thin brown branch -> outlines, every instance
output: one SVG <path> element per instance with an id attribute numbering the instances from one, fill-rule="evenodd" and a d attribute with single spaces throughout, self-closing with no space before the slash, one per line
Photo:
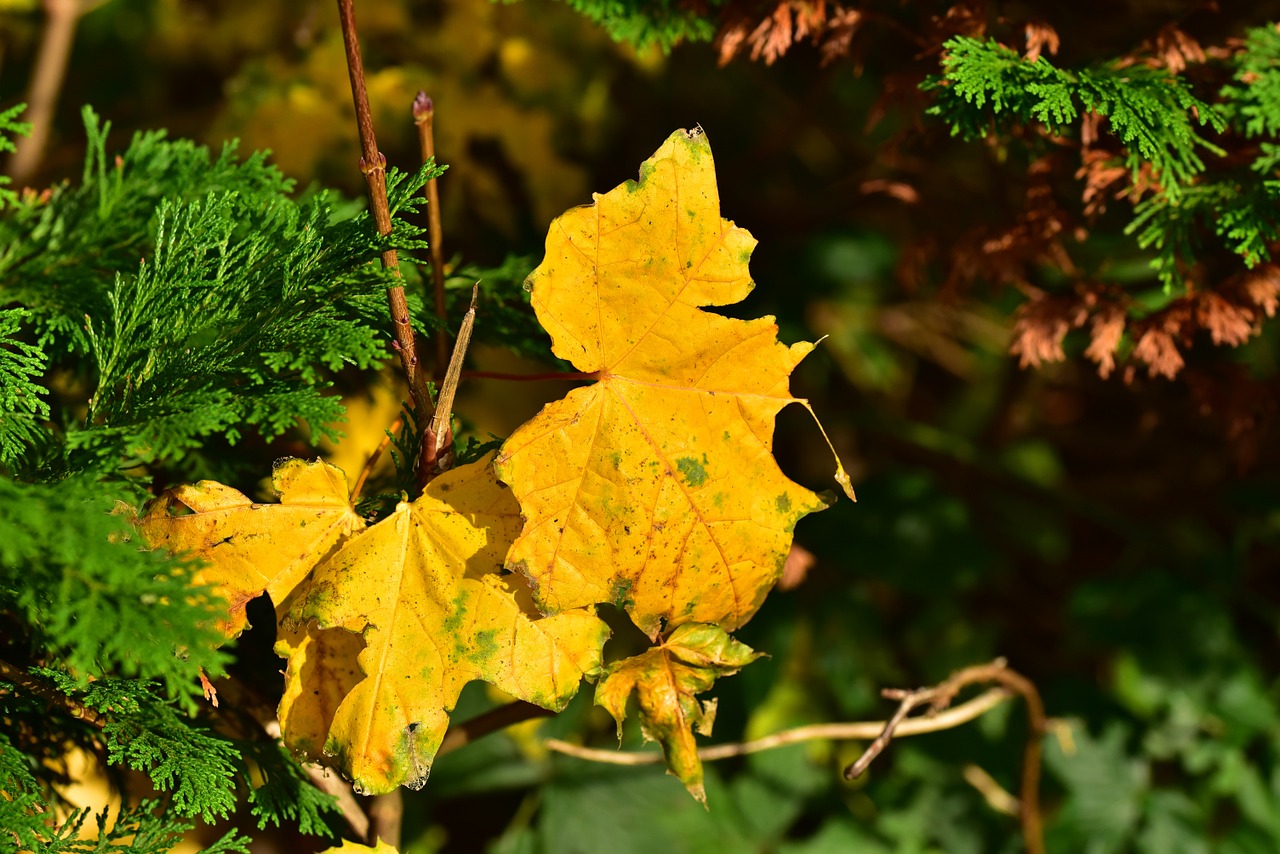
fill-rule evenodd
<path id="1" fill-rule="evenodd" d="M 517 701 L 501 706 L 449 728 L 438 751 L 437 756 L 453 751 L 473 742 L 482 737 L 525 721 L 552 715 L 551 711 L 523 701 Z"/>
<path id="2" fill-rule="evenodd" d="M 882 730 L 868 746 L 857 760 L 845 769 L 844 775 L 849 781 L 862 775 L 870 764 L 888 745 L 897 729 L 913 709 L 934 699 L 935 693 L 933 689 L 908 692 L 903 692 L 892 689 L 887 689 L 882 693 L 887 697 L 891 696 L 889 691 L 894 691 L 893 697 L 900 697 L 901 702 Z"/>
<path id="3" fill-rule="evenodd" d="M 433 443 L 424 449 L 424 458 L 419 470 L 419 480 L 422 485 L 436 474 L 450 468 L 453 462 L 452 445 L 453 438 L 452 429 L 453 404 L 462 372 L 462 367 L 474 327 L 478 290 L 478 281 L 474 287 L 470 305 L 460 325 L 444 381 L 440 387 L 436 411 L 427 435 L 433 438 Z"/>
<path id="4" fill-rule="evenodd" d="M 427 203 L 429 249 L 434 294 L 435 312 L 441 326 L 435 337 L 436 360 L 434 374 L 437 385 L 444 380 L 448 356 L 444 280 L 444 268 L 442 244 L 442 229 L 438 185 L 438 178 L 432 177 L 425 187 Z M 420 142 L 421 158 L 424 163 L 435 158 L 434 125 L 434 105 L 432 99 L 420 90 L 413 103 L 413 114 Z"/>
<path id="5" fill-rule="evenodd" d="M 1001 787 L 997 781 L 981 767 L 975 764 L 970 764 L 965 766 L 962 773 L 964 780 L 977 790 L 992 809 L 1000 813 L 1016 818 L 1020 813 L 1021 805 L 1017 798 Z"/>
<path id="6" fill-rule="evenodd" d="M 78 21 L 85 10 L 81 0 L 45 0 L 44 4 L 47 20 L 27 97 L 28 108 L 24 117 L 32 126 L 30 135 L 17 139 L 9 165 L 9 172 L 15 183 L 21 185 L 31 180 L 39 168 L 47 143 L 59 94 L 63 84 Z"/>
<path id="7" fill-rule="evenodd" d="M 558 380 L 565 381 L 588 380 L 598 380 L 600 376 L 596 373 L 568 372 L 553 372 L 533 374 L 523 374 L 487 371 L 463 371 L 461 377 L 465 379 L 484 379 L 514 381 L 549 381 Z"/>
<path id="8" fill-rule="evenodd" d="M 350 784 L 335 772 L 317 763 L 303 762 L 301 766 L 313 786 L 322 792 L 335 798 L 338 810 L 356 839 L 369 839 L 370 819 L 357 799 Z M 264 733 L 271 738 L 278 740 L 283 737 L 278 720 L 272 715 L 268 719 L 259 721 Z"/>
<path id="9" fill-rule="evenodd" d="M 0 660 L 0 680 L 6 681 L 48 702 L 51 707 L 62 710 L 72 717 L 86 722 L 100 729 L 107 723 L 97 711 L 87 707 L 74 698 L 65 694 L 54 685 L 4 660 Z"/>
<path id="10" fill-rule="evenodd" d="M 713 761 L 760 752 L 792 744 L 815 740 L 860 740 L 876 738 L 886 726 L 886 721 L 869 721 L 810 725 L 786 730 L 746 742 L 717 745 L 700 749 L 697 757 L 703 761 Z M 899 737 L 924 734 L 953 728 L 970 722 L 1008 699 L 1011 695 L 1004 689 L 994 688 L 965 703 L 943 711 L 932 717 L 921 717 L 905 721 L 896 729 Z M 556 739 L 548 739 L 543 744 L 550 750 L 590 761 L 620 765 L 638 765 L 659 764 L 665 760 L 660 751 L 623 751 L 586 748 Z"/>
<path id="11" fill-rule="evenodd" d="M 845 779 L 853 779 L 860 775 L 904 725 L 910 711 L 928 704 L 931 713 L 936 713 L 947 707 L 963 688 L 971 684 L 996 682 L 1009 691 L 1021 695 L 1027 705 L 1029 724 L 1028 740 L 1024 750 L 1021 779 L 1019 816 L 1027 854 L 1045 854 L 1039 803 L 1039 784 L 1042 742 L 1046 726 L 1043 704 L 1037 690 L 1029 680 L 1008 668 L 1004 659 L 998 659 L 990 664 L 973 666 L 957 671 L 937 686 L 909 691 L 889 688 L 882 693 L 887 697 L 900 700 L 899 708 L 886 724 L 882 732 L 858 760 L 845 769 Z"/>
<path id="12" fill-rule="evenodd" d="M 392 229 L 385 179 L 385 158 L 378 149 L 368 99 L 353 10 L 353 0 L 338 0 L 338 4 L 347 62 L 362 151 L 361 170 L 366 180 L 372 213 L 380 235 L 389 235 Z M 397 286 L 387 290 L 388 302 L 396 337 L 393 345 L 399 354 L 420 423 L 426 425 L 432 407 L 426 372 L 420 363 L 403 287 Z M 394 248 L 382 253 L 383 266 L 399 278 L 398 257 Z"/>
<path id="13" fill-rule="evenodd" d="M 365 839 L 369 845 L 375 845 L 380 841 L 398 850 L 400 846 L 404 809 L 404 802 L 401 789 L 398 788 L 390 792 L 372 797 L 368 803 L 369 826 Z"/>
<path id="14" fill-rule="evenodd" d="M 353 505 L 358 501 L 366 482 L 372 473 L 382 455 L 390 444 L 394 435 L 401 427 L 403 423 L 403 416 L 399 416 L 387 430 L 379 444 L 369 456 L 356 481 L 352 488 L 350 500 Z"/>

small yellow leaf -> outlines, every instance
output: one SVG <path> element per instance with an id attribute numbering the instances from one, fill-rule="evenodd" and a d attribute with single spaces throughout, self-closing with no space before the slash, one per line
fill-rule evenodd
<path id="1" fill-rule="evenodd" d="M 346 840 L 342 845 L 326 849 L 320 854 L 398 854 L 398 849 L 378 839 L 375 846 L 370 846 Z"/>
<path id="2" fill-rule="evenodd" d="M 151 546 L 196 557 L 207 565 L 196 574 L 195 582 L 212 586 L 228 601 L 229 613 L 219 626 L 228 639 L 239 634 L 246 626 L 245 606 L 265 591 L 278 607 L 302 579 L 340 540 L 365 526 L 349 502 L 344 472 L 325 463 L 288 459 L 275 466 L 271 481 L 281 500 L 278 504 L 258 504 L 234 489 L 212 481 L 176 487 L 158 498 L 136 523 Z M 171 511 L 184 507 L 192 512 L 173 516 Z"/>
<path id="3" fill-rule="evenodd" d="M 539 605 L 546 613 L 607 601 L 625 608 L 650 638 L 670 626 L 691 622 L 715 623 L 731 630 L 750 619 L 781 574 L 797 520 L 826 505 L 820 497 L 786 478 L 771 454 L 775 415 L 791 401 L 788 377 L 813 344 L 781 345 L 773 317 L 739 321 L 702 310 L 702 306 L 738 303 L 752 288 L 747 263 L 756 240 L 721 216 L 710 146 L 700 130 L 675 132 L 641 168 L 641 180 L 624 184 L 552 222 L 544 260 L 529 278 L 534 309 L 553 340 L 553 352 L 599 380 L 548 406 L 507 440 L 498 459 L 499 476 L 511 485 L 528 520 L 507 564 L 529 578 Z"/>
<path id="4" fill-rule="evenodd" d="M 415 503 L 401 503 L 393 514 L 349 542 L 316 570 L 303 597 L 285 621 L 282 650 L 294 652 L 289 665 L 291 684 L 286 699 L 307 709 L 305 674 L 316 637 L 297 634 L 300 629 L 342 630 L 363 635 L 364 647 L 357 655 L 360 681 L 351 686 L 332 713 L 324 748 L 362 793 L 383 793 L 399 785 L 422 786 L 448 725 L 448 715 L 465 683 L 480 678 L 523 700 L 554 710 L 563 709 L 584 675 L 596 673 L 608 629 L 589 608 L 543 618 L 536 610 L 522 578 L 502 574 L 503 559 L 522 521 L 513 497 L 494 477 L 491 456 L 437 477 Z M 303 724 L 303 741 L 312 744 L 322 722 Z M 298 719 L 300 708 L 282 709 L 282 718 Z M 311 710 L 327 716 L 327 703 L 318 703 Z"/>
<path id="5" fill-rule="evenodd" d="M 716 700 L 699 702 L 696 695 L 709 689 L 718 677 L 732 674 L 761 656 L 717 626 L 697 623 L 686 623 L 675 630 L 665 642 L 642 654 L 610 665 L 596 688 L 595 702 L 606 709 L 617 721 L 620 737 L 628 700 L 633 691 L 637 696 L 640 721 L 645 739 L 661 743 L 671 773 L 681 780 L 693 796 L 705 804 L 702 767 L 693 732 L 709 737 L 715 714 Z"/>

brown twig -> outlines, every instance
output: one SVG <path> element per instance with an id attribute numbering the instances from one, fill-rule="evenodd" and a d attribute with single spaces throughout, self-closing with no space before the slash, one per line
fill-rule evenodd
<path id="1" fill-rule="evenodd" d="M 338 4 L 347 62 L 362 150 L 361 170 L 366 180 L 372 212 L 380 235 L 389 235 L 392 230 L 385 180 L 385 158 L 378 149 L 367 94 L 354 17 L 353 0 L 338 0 Z M 403 287 L 397 286 L 386 291 L 396 337 L 393 345 L 398 352 L 410 387 L 410 393 L 421 424 L 427 425 L 432 407 L 426 372 L 420 363 Z M 382 253 L 382 265 L 399 278 L 398 257 L 394 248 Z"/>
<path id="2" fill-rule="evenodd" d="M 437 752 L 437 756 L 445 754 L 469 744 L 482 737 L 525 721 L 552 715 L 551 711 L 523 701 L 517 701 L 498 707 L 450 728 Z"/>
<path id="3" fill-rule="evenodd" d="M 435 312 L 441 326 L 435 337 L 436 360 L 434 376 L 438 385 L 444 379 L 448 357 L 444 280 L 444 267 L 442 245 L 442 228 L 437 177 L 432 177 L 425 187 L 427 203 L 429 250 L 434 294 Z M 423 91 L 419 91 L 413 103 L 412 110 L 419 137 L 421 158 L 424 163 L 435 157 L 434 129 L 434 105 L 432 99 Z"/>
<path id="4" fill-rule="evenodd" d="M 354 485 L 351 492 L 350 500 L 353 505 L 357 502 L 367 481 L 382 455 L 390 444 L 394 435 L 401 427 L 403 423 L 403 416 L 399 416 L 385 432 L 383 437 L 379 444 L 369 456 Z"/>
<path id="5" fill-rule="evenodd" d="M 301 766 L 313 786 L 322 792 L 335 798 L 338 810 L 357 839 L 369 839 L 370 820 L 356 797 L 350 784 L 338 774 L 319 764 L 310 762 L 302 762 Z M 267 710 L 265 718 L 257 720 L 266 735 L 277 740 L 283 738 L 279 721 Z M 254 718 L 259 718 L 263 713 L 262 707 L 250 703 L 250 708 L 258 708 L 258 713 Z"/>
<path id="6" fill-rule="evenodd" d="M 1004 659 L 998 659 L 990 664 L 968 667 L 953 673 L 948 679 L 934 687 L 913 690 L 887 689 L 882 692 L 886 697 L 900 700 L 899 707 L 879 735 L 857 760 L 845 769 L 845 779 L 853 779 L 862 774 L 904 725 L 911 710 L 927 704 L 933 714 L 945 709 L 964 687 L 971 684 L 997 682 L 1009 691 L 1021 695 L 1027 705 L 1029 724 L 1028 740 L 1024 750 L 1021 780 L 1019 817 L 1028 854 L 1043 854 L 1044 848 L 1039 802 L 1039 784 L 1042 742 L 1046 726 L 1043 704 L 1037 690 L 1029 680 L 1008 668 Z"/>
<path id="7" fill-rule="evenodd" d="M 400 846 L 404 809 L 402 791 L 398 788 L 390 792 L 372 797 L 368 803 L 369 827 L 365 838 L 368 845 L 376 845 L 379 840 L 397 850 Z"/>
<path id="8" fill-rule="evenodd" d="M 445 378 L 439 390 L 436 410 L 427 436 L 434 437 L 432 446 L 424 448 L 424 464 L 420 467 L 419 479 L 423 484 L 436 473 L 446 470 L 452 465 L 452 409 L 462 371 L 462 367 L 474 327 L 479 282 L 474 286 L 470 305 L 459 328 Z"/>
<path id="9" fill-rule="evenodd" d="M 713 761 L 760 752 L 792 744 L 815 740 L 858 740 L 875 738 L 885 728 L 885 721 L 869 721 L 810 725 L 783 731 L 746 742 L 717 745 L 700 749 L 697 757 L 703 761 Z M 1010 693 L 1001 688 L 992 689 L 965 703 L 930 717 L 921 717 L 905 721 L 897 728 L 897 735 L 901 737 L 941 731 L 966 724 L 1009 699 Z M 658 751 L 623 751 L 586 748 L 555 739 L 548 739 L 543 744 L 550 750 L 590 761 L 629 766 L 662 763 L 665 757 Z"/>
<path id="10" fill-rule="evenodd" d="M 567 372 L 553 372 L 533 374 L 523 374 L 476 370 L 474 371 L 463 371 L 461 377 L 465 379 L 484 379 L 514 381 L 543 381 L 562 380 L 566 381 L 587 380 L 596 380 L 600 378 L 597 373 Z"/>
<path id="11" fill-rule="evenodd" d="M 46 701 L 53 707 L 60 708 L 72 717 L 86 722 L 100 729 L 105 726 L 106 722 L 102 715 L 59 690 L 56 686 L 4 660 L 0 660 L 0 679 L 9 682 Z"/>
<path id="12" fill-rule="evenodd" d="M 58 96 L 63 84 L 77 24 L 85 9 L 81 0 L 44 0 L 47 19 L 27 98 L 28 108 L 24 117 L 32 126 L 30 135 L 17 139 L 9 165 L 9 174 L 19 186 L 29 181 L 38 169 L 47 144 Z"/>
<path id="13" fill-rule="evenodd" d="M 975 764 L 968 764 L 963 768 L 962 775 L 966 782 L 978 791 L 991 808 L 997 812 L 1013 817 L 1017 817 L 1021 809 L 1021 805 L 1017 798 L 1001 787 L 997 781 L 981 767 Z"/>

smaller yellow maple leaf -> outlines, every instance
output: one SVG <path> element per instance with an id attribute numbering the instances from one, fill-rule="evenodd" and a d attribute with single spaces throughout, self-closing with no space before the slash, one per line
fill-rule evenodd
<path id="1" fill-rule="evenodd" d="M 363 793 L 383 793 L 402 785 L 422 786 L 446 731 L 451 711 L 464 684 L 477 679 L 490 682 L 515 697 L 557 711 L 574 695 L 583 676 L 597 672 L 608 628 L 588 607 L 544 618 L 536 609 L 524 579 L 503 573 L 503 560 L 522 521 L 511 492 L 496 480 L 490 457 L 434 478 L 418 501 L 401 503 L 393 514 L 349 541 L 317 569 L 284 622 L 278 651 L 290 655 L 285 696 L 279 713 L 286 741 L 309 753 L 323 737 L 323 750 Z M 325 672 L 356 680 L 340 698 L 336 689 L 317 695 L 310 680 Z M 363 638 L 362 648 L 337 648 L 340 641 L 327 632 L 339 631 Z M 350 674 L 348 662 L 354 650 L 359 674 Z"/>
<path id="2" fill-rule="evenodd" d="M 228 639 L 237 636 L 247 625 L 245 609 L 249 601 L 266 592 L 278 608 L 303 578 L 343 539 L 366 525 L 350 504 L 344 472 L 326 463 L 287 459 L 274 467 L 272 477 L 273 488 L 280 496 L 279 504 L 258 504 L 233 488 L 208 480 L 167 490 L 136 523 L 150 545 L 197 558 L 207 565 L 195 575 L 195 583 L 213 586 L 228 603 L 228 615 L 218 625 Z M 173 513 L 184 508 L 191 511 L 181 516 Z"/>
<path id="3" fill-rule="evenodd" d="M 700 623 L 687 623 L 675 629 L 663 643 L 641 654 L 610 665 L 596 688 L 595 702 L 609 711 L 618 724 L 620 738 L 628 700 L 633 691 L 637 695 L 640 721 L 645 739 L 661 743 L 670 770 L 699 802 L 706 803 L 702 769 L 693 732 L 710 735 L 716 708 L 716 700 L 699 701 L 696 695 L 709 689 L 718 677 L 735 673 L 762 655 L 731 637 L 718 626 Z"/>
<path id="4" fill-rule="evenodd" d="M 320 854 L 397 854 L 400 850 L 378 839 L 374 847 L 346 840 L 342 845 L 326 849 Z"/>

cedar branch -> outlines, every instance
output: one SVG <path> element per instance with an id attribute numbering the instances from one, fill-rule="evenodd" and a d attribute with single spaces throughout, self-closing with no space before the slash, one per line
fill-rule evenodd
<path id="1" fill-rule="evenodd" d="M 60 708 L 73 718 L 82 720 L 100 729 L 105 726 L 106 720 L 96 711 L 86 706 L 76 699 L 63 693 L 55 685 L 4 660 L 0 660 L 0 680 L 6 681 L 48 702 L 51 707 Z M 5 692 L 0 691 L 0 697 Z"/>

